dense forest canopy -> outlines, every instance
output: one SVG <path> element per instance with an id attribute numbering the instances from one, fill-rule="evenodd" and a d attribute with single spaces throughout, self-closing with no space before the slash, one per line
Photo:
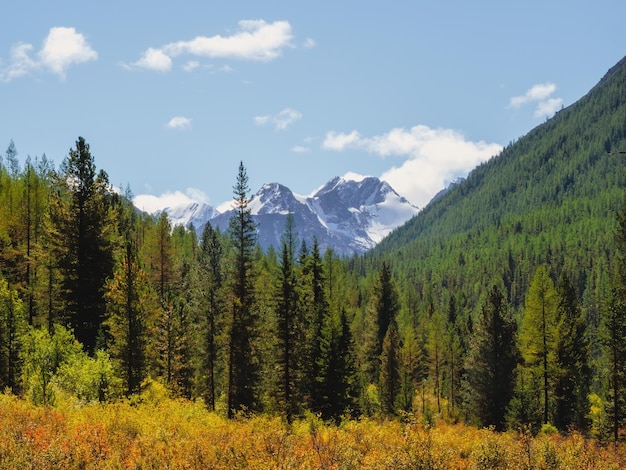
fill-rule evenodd
<path id="1" fill-rule="evenodd" d="M 265 252 L 259 248 L 250 212 L 246 168 L 241 162 L 234 185 L 234 213 L 224 234 L 208 224 L 199 239 L 192 227 L 172 227 L 166 215 L 150 216 L 133 208 L 131 191 L 114 192 L 82 136 L 58 168 L 44 156 L 26 159 L 21 168 L 16 145 L 11 141 L 0 165 L 0 384 L 37 403 L 50 405 L 65 395 L 85 402 L 114 400 L 135 396 L 152 383 L 161 382 L 173 396 L 202 400 L 207 408 L 231 417 L 260 412 L 283 415 L 287 421 L 311 411 L 330 421 L 358 415 L 393 416 L 414 413 L 432 421 L 435 417 L 502 429 L 557 427 L 618 439 L 626 416 L 626 349 L 626 205 L 626 67 L 622 61 L 585 96 L 504 149 L 362 257 L 342 258 L 300 240 L 292 218 L 288 218 L 281 244 Z"/>

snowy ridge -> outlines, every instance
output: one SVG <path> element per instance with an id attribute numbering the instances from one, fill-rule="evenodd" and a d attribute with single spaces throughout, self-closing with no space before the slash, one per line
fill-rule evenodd
<path id="1" fill-rule="evenodd" d="M 266 250 L 269 246 L 279 247 L 288 214 L 292 214 L 299 239 L 305 241 L 310 248 L 315 237 L 322 251 L 331 248 L 339 255 L 361 254 L 372 248 L 394 229 L 418 213 L 418 209 L 394 191 L 389 184 L 375 177 L 350 174 L 333 178 L 309 196 L 296 195 L 287 187 L 278 183 L 264 184 L 250 200 L 249 207 L 257 226 L 259 244 Z M 207 221 L 225 231 L 233 209 L 221 213 L 207 204 L 194 203 L 189 205 L 162 209 L 169 215 L 172 225 L 193 225 L 200 236 Z"/>

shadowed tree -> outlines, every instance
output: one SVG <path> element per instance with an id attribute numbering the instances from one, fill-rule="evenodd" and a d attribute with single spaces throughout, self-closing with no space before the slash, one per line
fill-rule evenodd
<path id="1" fill-rule="evenodd" d="M 223 283 L 222 263 L 223 249 L 218 232 L 212 228 L 211 224 L 207 222 L 202 234 L 196 269 L 196 274 L 194 294 L 195 302 L 199 309 L 200 321 L 200 338 L 202 358 L 200 362 L 201 366 L 200 377 L 202 394 L 206 405 L 210 410 L 215 410 L 217 353 L 216 340 L 224 312 Z"/>
<path id="2" fill-rule="evenodd" d="M 254 309 L 255 300 L 254 283 L 254 270 L 255 248 L 257 240 L 256 226 L 252 218 L 248 195 L 248 177 L 242 161 L 239 168 L 236 184 L 234 188 L 234 212 L 229 221 L 229 234 L 232 248 L 231 299 L 231 313 L 228 349 L 228 416 L 232 418 L 236 412 L 242 409 L 253 410 L 256 406 L 256 389 L 259 379 L 259 368 L 255 357 L 254 344 L 257 334 L 257 313 Z"/>
<path id="3" fill-rule="evenodd" d="M 99 331 L 106 307 L 103 296 L 105 280 L 113 274 L 113 253 L 111 238 L 114 228 L 110 215 L 109 187 L 108 176 L 104 171 L 96 172 L 95 163 L 88 144 L 80 136 L 74 149 L 70 149 L 69 157 L 63 162 L 60 176 L 57 180 L 56 196 L 52 202 L 52 220 L 58 234 L 56 249 L 62 274 L 64 293 L 65 307 L 76 336 L 90 355 L 94 352 Z"/>
<path id="4" fill-rule="evenodd" d="M 494 426 L 498 430 L 504 430 L 507 407 L 513 395 L 515 384 L 515 372 L 519 356 L 516 344 L 516 325 L 509 312 L 503 295 L 495 284 L 490 291 L 483 305 L 470 342 L 468 354 L 465 363 L 465 373 L 463 385 L 468 412 L 475 417 L 482 426 Z"/>
<path id="5" fill-rule="evenodd" d="M 588 411 L 588 395 L 590 390 L 591 374 L 589 363 L 590 343 L 586 333 L 586 323 L 578 302 L 575 290 L 568 276 L 564 272 L 557 285 L 558 297 L 558 312 L 559 320 L 557 336 L 557 357 L 559 372 L 555 390 L 556 400 L 555 425 L 562 430 L 566 430 L 573 425 L 582 432 L 588 428 L 588 420 L 586 416 Z"/>
<path id="6" fill-rule="evenodd" d="M 284 411 L 287 422 L 291 422 L 301 400 L 296 394 L 297 386 L 296 382 L 299 371 L 299 357 L 296 350 L 302 326 L 298 313 L 298 303 L 297 281 L 295 267 L 295 251 L 296 235 L 294 231 L 294 219 L 290 213 L 286 220 L 286 225 L 281 241 L 281 252 L 279 260 L 280 271 L 276 296 L 277 338 L 278 353 L 277 360 L 280 378 L 279 395 L 284 407 Z"/>

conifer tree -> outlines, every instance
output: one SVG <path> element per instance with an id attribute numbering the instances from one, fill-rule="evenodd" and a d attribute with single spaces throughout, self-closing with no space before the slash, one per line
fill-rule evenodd
<path id="1" fill-rule="evenodd" d="M 112 222 L 109 217 L 109 184 L 107 174 L 103 171 L 96 173 L 96 167 L 88 145 L 83 138 L 79 136 L 75 149 L 71 149 L 68 157 L 64 162 L 58 179 L 56 196 L 52 203 L 52 211 L 53 223 L 57 232 L 56 245 L 63 280 L 65 307 L 76 336 L 90 355 L 94 352 L 98 335 L 106 307 L 103 295 L 103 289 L 106 279 L 112 276 L 113 268 L 113 251 L 111 241 L 113 230 Z"/>
<path id="2" fill-rule="evenodd" d="M 223 286 L 224 278 L 222 268 L 223 250 L 218 231 L 213 229 L 208 221 L 202 233 L 196 268 L 197 272 L 195 282 L 194 296 L 200 318 L 200 349 L 202 356 L 200 363 L 200 387 L 206 405 L 210 411 L 215 410 L 216 388 L 216 375 L 218 356 L 218 351 L 216 341 L 220 331 L 220 327 L 223 322 L 224 309 Z"/>
<path id="3" fill-rule="evenodd" d="M 556 359 L 557 321 L 557 314 L 558 302 L 556 290 L 546 267 L 542 265 L 536 271 L 531 283 L 526 297 L 525 310 L 520 329 L 520 348 L 524 362 L 524 366 L 541 378 L 542 406 L 542 421 L 544 425 L 549 422 L 550 414 L 554 401 L 554 387 L 558 371 Z"/>
<path id="4" fill-rule="evenodd" d="M 410 326 L 405 329 L 405 334 L 400 351 L 401 371 L 401 386 L 400 395 L 398 401 L 399 406 L 403 411 L 410 412 L 413 406 L 413 402 L 418 386 L 423 383 L 428 374 L 428 369 L 426 353 L 418 341 L 414 329 Z"/>
<path id="5" fill-rule="evenodd" d="M 589 363 L 590 343 L 586 333 L 586 324 L 573 286 L 568 276 L 564 272 L 557 285 L 558 297 L 558 313 L 559 319 L 557 335 L 557 347 L 558 377 L 555 389 L 556 399 L 555 424 L 560 430 L 566 430 L 573 425 L 581 431 L 587 430 L 588 425 L 587 421 L 588 395 L 590 390 L 591 374 Z"/>
<path id="6" fill-rule="evenodd" d="M 283 404 L 286 420 L 290 423 L 297 410 L 300 400 L 296 393 L 297 387 L 296 383 L 299 371 L 299 357 L 297 347 L 301 338 L 300 332 L 302 328 L 302 323 L 299 317 L 297 291 L 296 286 L 297 282 L 295 268 L 295 248 L 296 238 L 293 215 L 289 214 L 286 220 L 286 226 L 281 241 L 281 251 L 279 262 L 280 271 L 276 296 L 277 336 L 277 362 L 279 369 L 280 384 L 279 389 L 279 395 Z"/>
<path id="7" fill-rule="evenodd" d="M 382 350 L 380 358 L 380 379 L 381 403 L 385 412 L 390 415 L 396 414 L 396 403 L 401 390 L 400 345 L 396 322 L 393 318 L 389 323 L 385 337 L 383 341 Z"/>
<path id="8" fill-rule="evenodd" d="M 257 362 L 255 356 L 254 343 L 257 336 L 257 314 L 255 310 L 254 273 L 255 248 L 257 240 L 256 228 L 252 217 L 248 195 L 248 177 L 242 161 L 239 166 L 237 180 L 234 188 L 234 212 L 229 221 L 229 233 L 233 256 L 231 280 L 231 302 L 229 306 L 231 313 L 228 349 L 228 417 L 234 417 L 235 413 L 243 409 L 254 410 L 257 405 L 256 387 L 259 379 Z"/>
<path id="9" fill-rule="evenodd" d="M 303 374 L 300 386 L 300 394 L 310 409 L 316 412 L 321 412 L 325 402 L 324 394 L 318 385 L 323 375 L 321 368 L 323 351 L 323 330 L 329 319 L 330 313 L 326 290 L 326 278 L 324 264 L 320 252 L 318 240 L 314 237 L 310 257 L 300 257 L 300 279 L 299 300 L 305 326 L 304 339 L 304 350 L 302 354 L 302 362 Z"/>
<path id="10" fill-rule="evenodd" d="M 474 416 L 482 426 L 493 426 L 498 430 L 504 429 L 507 406 L 512 398 L 515 384 L 515 371 L 519 356 L 516 344 L 516 325 L 510 313 L 503 295 L 495 284 L 489 292 L 483 305 L 471 339 L 468 353 L 465 363 L 465 372 L 463 386 L 468 413 Z"/>
<path id="11" fill-rule="evenodd" d="M 365 365 L 365 380 L 369 383 L 377 383 L 380 375 L 380 357 L 382 353 L 383 342 L 389 326 L 391 322 L 395 320 L 400 308 L 399 299 L 397 292 L 388 263 L 383 262 L 377 278 L 373 286 L 373 292 L 371 301 L 367 311 L 367 337 L 364 346 L 364 355 L 363 362 Z"/>
<path id="12" fill-rule="evenodd" d="M 343 413 L 353 411 L 356 397 L 355 376 L 354 347 L 349 324 L 345 309 L 342 309 L 338 315 L 327 315 L 321 332 L 320 355 L 318 359 L 319 375 L 316 385 L 319 391 L 317 409 L 324 419 L 338 420 Z"/>
<path id="13" fill-rule="evenodd" d="M 119 375 L 123 380 L 126 396 L 139 392 L 141 383 L 146 376 L 146 348 L 150 310 L 156 308 L 157 302 L 149 287 L 146 273 L 140 267 L 135 246 L 130 234 L 126 234 L 123 244 L 121 258 L 112 278 L 107 283 L 106 295 L 107 303 L 107 319 L 105 323 L 108 329 L 108 334 L 111 338 L 108 350 L 117 365 Z"/>
<path id="14" fill-rule="evenodd" d="M 127 202 L 119 211 L 120 244 L 117 264 L 112 278 L 107 281 L 105 297 L 107 304 L 106 320 L 104 323 L 108 345 L 108 350 L 117 368 L 118 376 L 122 379 L 126 396 L 139 392 L 141 384 L 147 374 L 146 359 L 146 348 L 148 337 L 149 316 L 157 307 L 156 297 L 150 287 L 146 272 L 140 266 L 136 236 L 136 217 L 134 208 Z"/>
<path id="15" fill-rule="evenodd" d="M 619 431 L 626 421 L 626 271 L 626 200 L 621 210 L 617 215 L 617 229 L 615 235 L 615 240 L 617 251 L 616 264 L 611 283 L 612 284 L 610 297 L 602 319 L 602 341 L 608 366 L 608 380 L 607 413 L 611 422 L 611 426 L 614 440 L 617 441 L 619 437 Z"/>
<path id="16" fill-rule="evenodd" d="M 20 364 L 19 357 L 21 346 L 21 339 L 26 329 L 26 324 L 25 311 L 23 303 L 19 298 L 16 290 L 10 289 L 6 280 L 0 277 L 0 384 L 15 393 L 18 389 L 18 380 L 20 372 Z"/>

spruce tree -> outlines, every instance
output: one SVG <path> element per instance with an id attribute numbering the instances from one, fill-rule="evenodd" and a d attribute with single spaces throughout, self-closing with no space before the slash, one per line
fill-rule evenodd
<path id="1" fill-rule="evenodd" d="M 287 422 L 291 422 L 294 415 L 298 411 L 299 399 L 295 393 L 297 389 L 296 382 L 299 371 L 299 356 L 296 349 L 299 343 L 302 326 L 298 313 L 298 299 L 296 286 L 297 282 L 295 268 L 295 248 L 296 238 L 293 215 L 289 214 L 286 220 L 286 226 L 281 241 L 281 251 L 279 262 L 280 271 L 276 296 L 277 336 L 277 362 L 279 369 L 279 393 Z"/>
<path id="2" fill-rule="evenodd" d="M 487 295 L 474 329 L 465 363 L 465 371 L 463 386 L 468 414 L 475 417 L 481 426 L 493 426 L 498 430 L 504 430 L 507 407 L 512 397 L 515 385 L 515 371 L 519 356 L 516 344 L 516 325 L 510 313 L 503 295 L 495 284 Z"/>
<path id="3" fill-rule="evenodd" d="M 21 348 L 22 337 L 25 333 L 27 324 L 25 314 L 25 309 L 22 301 L 19 297 L 17 291 L 9 288 L 8 282 L 4 279 L 0 277 L 0 385 L 11 390 L 15 394 L 18 390 L 18 380 L 20 373 L 20 365 L 19 356 Z"/>
<path id="4" fill-rule="evenodd" d="M 320 339 L 320 355 L 318 359 L 319 375 L 317 382 L 317 387 L 319 391 L 318 406 L 317 410 L 324 419 L 337 420 L 346 412 L 355 411 L 354 406 L 356 397 L 355 376 L 354 347 L 348 319 L 344 308 L 339 314 L 330 314 L 326 316 Z"/>
<path id="5" fill-rule="evenodd" d="M 619 430 L 624 424 L 626 417 L 626 270 L 626 201 L 625 199 L 622 209 L 617 215 L 617 229 L 615 235 L 615 240 L 617 252 L 615 269 L 612 278 L 612 284 L 610 297 L 602 319 L 602 342 L 604 347 L 606 360 L 608 364 L 608 378 L 607 413 L 611 422 L 611 426 L 614 440 L 617 441 L 619 437 Z"/>
<path id="6" fill-rule="evenodd" d="M 106 293 L 107 307 L 107 318 L 105 324 L 107 328 L 107 333 L 110 337 L 108 350 L 118 369 L 118 375 L 122 378 L 127 396 L 139 392 L 141 383 L 146 376 L 146 347 L 150 310 L 155 308 L 157 304 L 156 299 L 149 287 L 147 275 L 140 267 L 134 243 L 126 237 L 118 265 L 113 276 L 107 283 Z"/>
<path id="7" fill-rule="evenodd" d="M 318 385 L 323 378 L 324 373 L 321 369 L 323 350 L 324 335 L 323 330 L 329 321 L 330 313 L 326 290 L 326 277 L 324 265 L 320 252 L 318 241 L 316 236 L 313 240 L 313 246 L 309 257 L 301 258 L 300 265 L 301 281 L 299 298 L 305 326 L 304 339 L 304 350 L 302 356 L 302 380 L 300 386 L 300 394 L 310 409 L 315 412 L 322 412 L 326 402 L 325 394 Z"/>
<path id="8" fill-rule="evenodd" d="M 365 381 L 369 383 L 377 383 L 380 375 L 380 357 L 382 352 L 383 344 L 390 323 L 395 320 L 400 308 L 398 293 L 395 286 L 388 263 L 383 262 L 377 278 L 374 283 L 373 288 L 373 293 L 371 301 L 367 311 L 366 326 L 367 329 L 363 355 Z"/>
<path id="9" fill-rule="evenodd" d="M 582 431 L 588 429 L 588 421 L 586 416 L 588 411 L 588 395 L 590 390 L 591 372 L 589 365 L 590 344 L 586 331 L 586 323 L 583 315 L 573 286 L 568 276 L 564 272 L 557 285 L 558 297 L 558 311 L 559 321 L 557 335 L 557 349 L 558 377 L 555 389 L 556 398 L 555 425 L 562 430 L 566 430 L 572 425 Z"/>
<path id="10" fill-rule="evenodd" d="M 380 357 L 380 387 L 381 403 L 385 412 L 390 415 L 395 414 L 397 401 L 401 388 L 400 344 L 398 334 L 396 320 L 392 319 L 389 324 L 387 330 L 382 346 L 382 351 Z"/>
<path id="11" fill-rule="evenodd" d="M 248 177 L 242 161 L 239 166 L 236 184 L 233 188 L 234 194 L 234 212 L 229 221 L 228 231 L 231 243 L 233 257 L 230 289 L 232 294 L 230 307 L 231 313 L 228 350 L 228 417 L 234 417 L 236 412 L 243 410 L 254 410 L 257 405 L 256 387 L 259 379 L 258 366 L 255 356 L 254 344 L 257 336 L 257 313 L 255 309 L 254 273 L 255 248 L 257 241 L 256 227 L 252 217 L 248 195 Z"/>
<path id="12" fill-rule="evenodd" d="M 196 268 L 194 295 L 194 302 L 197 306 L 200 319 L 200 349 L 201 353 L 200 370 L 200 388 L 207 408 L 212 411 L 215 409 L 216 391 L 216 376 L 218 351 L 216 341 L 220 331 L 220 326 L 223 322 L 224 309 L 223 286 L 224 277 L 222 272 L 223 254 L 223 249 L 218 231 L 214 229 L 208 221 L 202 233 Z"/>
<path id="13" fill-rule="evenodd" d="M 88 144 L 80 137 L 62 165 L 61 173 L 57 179 L 57 189 L 52 205 L 52 217 L 56 235 L 56 246 L 63 282 L 65 308 L 76 336 L 88 353 L 93 354 L 106 307 L 103 296 L 105 280 L 112 276 L 114 263 L 111 237 L 114 231 L 109 209 L 110 204 L 108 175 L 103 171 L 96 172 L 96 167 Z"/>

